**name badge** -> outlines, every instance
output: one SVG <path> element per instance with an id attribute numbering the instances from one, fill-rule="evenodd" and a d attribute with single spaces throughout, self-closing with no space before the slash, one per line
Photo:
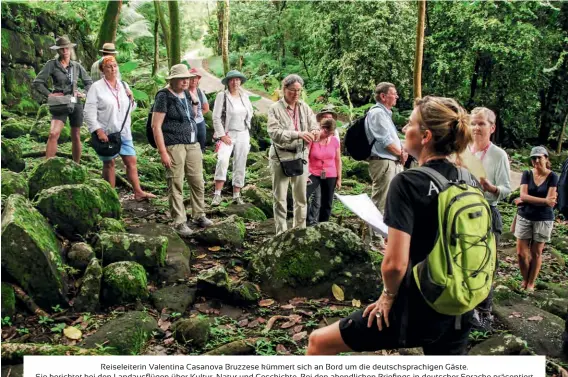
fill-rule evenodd
<path id="1" fill-rule="evenodd" d="M 77 101 L 76 97 L 71 97 L 70 102 L 72 103 L 76 103 Z"/>
<path id="2" fill-rule="evenodd" d="M 196 139 L 195 141 L 196 137 L 196 133 L 193 131 L 191 131 L 190 136 L 190 143 L 195 143 Z"/>

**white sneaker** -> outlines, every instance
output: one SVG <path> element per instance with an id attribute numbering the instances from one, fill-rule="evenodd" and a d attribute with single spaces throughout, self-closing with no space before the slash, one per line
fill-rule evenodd
<path id="1" fill-rule="evenodd" d="M 233 202 L 236 204 L 241 205 L 245 203 L 242 198 L 241 196 L 238 196 L 233 198 Z"/>
<path id="2" fill-rule="evenodd" d="M 215 194 L 212 200 L 211 205 L 214 206 L 219 206 L 221 204 L 222 200 L 222 196 L 220 195 Z"/>
<path id="3" fill-rule="evenodd" d="M 193 232 L 188 226 L 185 222 L 183 223 L 181 223 L 174 226 L 174 230 L 182 237 L 190 237 L 193 233 Z"/>
<path id="4" fill-rule="evenodd" d="M 213 223 L 213 222 L 204 215 L 204 216 L 201 217 L 194 222 L 196 225 L 202 228 L 206 228 L 214 224 Z"/>

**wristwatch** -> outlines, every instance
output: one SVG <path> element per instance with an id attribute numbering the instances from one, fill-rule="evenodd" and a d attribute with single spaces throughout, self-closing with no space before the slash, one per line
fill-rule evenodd
<path id="1" fill-rule="evenodd" d="M 396 297 L 397 293 L 393 293 L 388 291 L 385 285 L 383 288 L 383 294 L 384 294 L 389 297 L 394 298 L 392 297 Z"/>

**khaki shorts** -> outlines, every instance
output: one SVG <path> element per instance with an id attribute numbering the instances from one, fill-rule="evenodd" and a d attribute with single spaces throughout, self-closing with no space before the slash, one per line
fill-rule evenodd
<path id="1" fill-rule="evenodd" d="M 531 239 L 536 242 L 543 242 L 545 243 L 550 241 L 551 234 L 553 227 L 553 221 L 534 221 L 528 220 L 518 215 L 517 216 L 516 224 L 514 234 L 517 239 L 526 240 Z"/>

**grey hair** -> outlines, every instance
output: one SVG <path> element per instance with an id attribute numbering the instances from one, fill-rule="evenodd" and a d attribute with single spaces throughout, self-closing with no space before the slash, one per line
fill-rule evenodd
<path id="1" fill-rule="evenodd" d="M 77 60 L 77 56 L 74 47 L 70 47 L 70 60 L 76 61 Z M 56 53 L 55 60 L 60 60 L 61 58 L 62 57 L 58 54 L 60 53 Z M 59 48 L 58 50 L 55 51 L 59 51 Z"/>
<path id="2" fill-rule="evenodd" d="M 390 88 L 396 88 L 394 84 L 387 82 L 380 82 L 376 87 L 374 92 L 375 96 L 375 100 L 378 101 L 380 100 L 380 94 L 384 94 L 387 95 Z"/>
<path id="3" fill-rule="evenodd" d="M 476 107 L 471 111 L 471 115 L 472 117 L 478 114 L 483 115 L 484 119 L 488 121 L 491 124 L 495 125 L 496 121 L 496 116 L 494 112 L 490 109 L 485 107 Z"/>
<path id="4" fill-rule="evenodd" d="M 283 79 L 281 83 L 282 83 L 282 89 L 284 89 L 288 87 L 293 84 L 298 83 L 303 87 L 304 85 L 304 81 L 299 75 L 295 74 L 290 74 Z"/>

